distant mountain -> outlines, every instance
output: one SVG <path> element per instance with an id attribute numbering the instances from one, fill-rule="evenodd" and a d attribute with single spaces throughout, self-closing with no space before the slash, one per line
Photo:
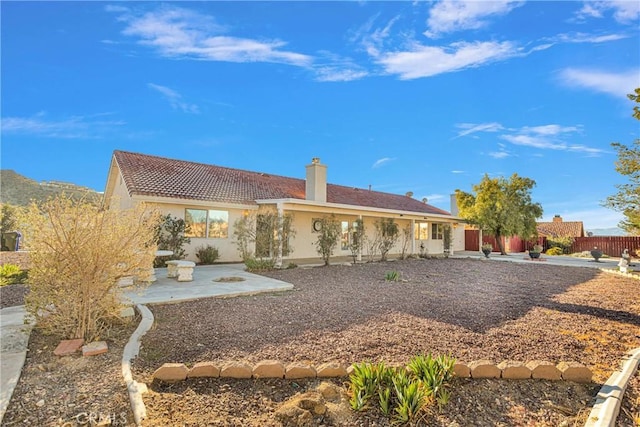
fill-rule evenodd
<path id="1" fill-rule="evenodd" d="M 102 195 L 94 190 L 73 184 L 53 181 L 39 182 L 21 175 L 12 170 L 0 170 L 0 202 L 18 206 L 27 206 L 33 201 L 44 201 L 48 199 L 64 193 L 73 198 L 79 198 L 83 197 L 88 201 L 97 203 L 101 200 Z"/>
<path id="2" fill-rule="evenodd" d="M 617 227 L 611 227 L 613 228 L 595 229 L 585 230 L 585 233 L 591 232 L 593 236 L 626 236 L 627 234 L 621 229 Z"/>

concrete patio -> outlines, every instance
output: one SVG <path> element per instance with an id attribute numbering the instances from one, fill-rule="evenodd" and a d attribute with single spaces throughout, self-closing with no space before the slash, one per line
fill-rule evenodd
<path id="1" fill-rule="evenodd" d="M 156 274 L 157 280 L 150 285 L 142 288 L 132 287 L 124 288 L 124 296 L 134 304 L 152 304 L 180 302 L 210 297 L 231 297 L 269 292 L 279 292 L 293 289 L 293 285 L 282 281 L 246 272 L 244 264 L 215 264 L 217 265 L 196 266 L 193 271 L 193 281 L 179 282 L 174 278 L 167 278 L 167 268 L 156 268 Z M 232 280 L 243 279 L 238 281 L 215 281 L 223 278 L 237 278 Z"/>

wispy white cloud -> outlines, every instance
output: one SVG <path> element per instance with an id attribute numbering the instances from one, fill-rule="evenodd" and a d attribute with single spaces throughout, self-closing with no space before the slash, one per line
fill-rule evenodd
<path id="1" fill-rule="evenodd" d="M 551 136 L 558 135 L 565 133 L 572 133 L 581 131 L 581 127 L 573 126 L 562 126 L 555 124 L 549 124 L 551 125 L 533 126 L 526 126 L 522 128 L 521 132 L 526 133 L 531 133 L 539 135 Z"/>
<path id="2" fill-rule="evenodd" d="M 506 158 L 511 156 L 508 152 L 504 151 L 495 151 L 487 153 L 489 156 L 497 159 L 501 159 Z"/>
<path id="3" fill-rule="evenodd" d="M 98 139 L 103 137 L 107 134 L 112 133 L 115 127 L 126 125 L 126 122 L 119 120 L 104 120 L 99 118 L 111 114 L 105 113 L 87 116 L 73 116 L 66 118 L 57 120 L 53 119 L 47 119 L 45 113 L 40 113 L 31 117 L 7 117 L 2 119 L 1 129 L 4 134 L 27 135 L 59 139 Z"/>
<path id="4" fill-rule="evenodd" d="M 624 72 L 610 72 L 601 70 L 570 68 L 566 68 L 560 72 L 559 77 L 560 81 L 567 86 L 587 89 L 612 95 L 617 97 L 626 98 L 626 95 L 633 92 L 634 88 L 640 87 L 640 68 Z"/>
<path id="5" fill-rule="evenodd" d="M 476 67 L 522 54 L 522 50 L 512 43 L 508 42 L 461 42 L 452 44 L 447 47 L 415 44 L 409 50 L 405 51 L 382 54 L 376 61 L 384 67 L 387 73 L 399 75 L 401 79 L 406 80 L 432 76 L 444 73 L 457 71 L 468 68 Z"/>
<path id="6" fill-rule="evenodd" d="M 451 173 L 456 174 L 462 174 L 466 173 L 466 171 L 460 170 L 452 170 Z"/>
<path id="7" fill-rule="evenodd" d="M 317 63 L 313 67 L 317 81 L 326 82 L 340 82 L 358 80 L 368 76 L 369 72 L 350 58 L 337 55 L 327 51 L 322 51 L 318 53 Z"/>
<path id="8" fill-rule="evenodd" d="M 358 80 L 370 75 L 366 70 L 359 68 L 354 69 L 342 68 L 334 66 L 324 66 L 322 67 L 313 67 L 316 74 L 316 80 L 322 82 L 342 82 Z"/>
<path id="9" fill-rule="evenodd" d="M 503 130 L 504 128 L 500 123 L 494 122 L 489 123 L 476 124 L 470 123 L 464 123 L 456 124 L 457 128 L 462 129 L 458 133 L 453 139 L 461 137 L 470 135 L 474 133 L 481 132 L 497 132 Z"/>
<path id="10" fill-rule="evenodd" d="M 557 124 L 551 124 L 535 126 L 526 126 L 519 128 L 507 128 L 498 123 L 492 122 L 493 123 L 478 124 L 464 123 L 455 125 L 458 128 L 463 130 L 459 132 L 457 137 L 466 136 L 481 132 L 489 132 L 494 133 L 499 132 L 498 138 L 513 145 L 530 147 L 545 150 L 558 150 L 584 153 L 590 156 L 596 156 L 605 152 L 605 150 L 594 148 L 581 144 L 574 144 L 564 141 L 582 132 L 582 126 L 564 126 Z M 496 158 L 503 158 L 514 155 L 504 146 L 499 144 L 500 150 L 487 153 L 490 156 Z"/>
<path id="11" fill-rule="evenodd" d="M 190 104 L 184 101 L 182 95 L 170 88 L 152 83 L 148 83 L 148 87 L 162 94 L 164 98 L 168 100 L 170 104 L 173 109 L 180 110 L 187 113 L 193 113 L 197 114 L 200 112 L 198 106 L 194 104 Z"/>
<path id="12" fill-rule="evenodd" d="M 445 0 L 434 4 L 429 13 L 429 17 L 427 21 L 428 29 L 424 34 L 428 37 L 436 37 L 444 33 L 449 33 L 457 31 L 482 28 L 488 24 L 488 18 L 495 16 L 505 15 L 515 8 L 525 3 L 521 1 L 502 0 L 500 1 L 476 1 Z"/>
<path id="13" fill-rule="evenodd" d="M 298 66 L 309 66 L 312 62 L 311 56 L 281 49 L 288 43 L 280 40 L 261 40 L 223 35 L 228 32 L 227 28 L 216 23 L 211 16 L 200 14 L 191 10 L 174 6 L 166 6 L 140 15 L 133 13 L 126 8 L 118 7 L 114 12 L 121 13 L 119 20 L 127 25 L 121 33 L 138 39 L 139 44 L 153 48 L 161 55 L 168 58 L 234 62 L 262 62 L 283 63 Z"/>
<path id="14" fill-rule="evenodd" d="M 573 126 L 564 127 L 559 125 L 554 124 L 550 125 L 529 127 L 526 126 L 512 133 L 500 135 L 500 138 L 514 145 L 523 146 L 546 150 L 554 150 L 585 153 L 589 156 L 598 156 L 606 151 L 604 150 L 587 146 L 583 144 L 568 143 L 564 140 L 572 134 L 581 132 L 581 128 Z"/>
<path id="15" fill-rule="evenodd" d="M 395 158 L 384 157 L 384 158 L 379 159 L 373 163 L 372 168 L 376 168 L 380 167 L 385 164 L 391 161 L 395 160 Z"/>
<path id="16" fill-rule="evenodd" d="M 586 1 L 581 9 L 576 12 L 576 18 L 579 20 L 584 20 L 590 18 L 604 18 L 607 12 L 611 12 L 616 21 L 623 24 L 630 24 L 639 19 L 640 17 L 640 3 L 632 0 L 610 0 L 606 1 Z"/>
<path id="17" fill-rule="evenodd" d="M 576 33 L 563 33 L 549 39 L 552 43 L 603 43 L 625 39 L 631 37 L 630 35 L 621 33 L 599 34 L 591 34 L 578 32 Z"/>

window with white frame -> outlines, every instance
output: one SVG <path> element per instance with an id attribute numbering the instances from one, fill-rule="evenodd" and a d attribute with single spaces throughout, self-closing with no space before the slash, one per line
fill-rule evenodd
<path id="1" fill-rule="evenodd" d="M 199 209 L 185 209 L 185 222 L 187 230 L 184 237 L 205 238 L 228 238 L 228 211 Z"/>
<path id="2" fill-rule="evenodd" d="M 443 240 L 444 238 L 444 225 L 442 224 L 434 224 L 436 223 L 432 224 L 432 239 L 437 240 Z"/>

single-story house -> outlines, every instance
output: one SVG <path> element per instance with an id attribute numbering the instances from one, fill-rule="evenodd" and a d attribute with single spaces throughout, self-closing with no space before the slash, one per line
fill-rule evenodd
<path id="1" fill-rule="evenodd" d="M 563 221 L 563 218 L 559 215 L 555 215 L 552 222 L 537 222 L 536 224 L 538 235 L 542 237 L 553 238 L 566 237 L 570 237 L 574 238 L 579 237 L 585 237 L 584 227 L 582 221 Z"/>
<path id="2" fill-rule="evenodd" d="M 185 246 L 188 260 L 197 261 L 195 252 L 198 247 L 210 245 L 219 249 L 220 262 L 242 261 L 234 239 L 233 226 L 238 220 L 262 209 L 275 209 L 279 216 L 290 215 L 294 231 L 284 247 L 277 248 L 277 263 L 307 258 L 320 258 L 316 250 L 318 220 L 333 214 L 340 223 L 342 231 L 334 256 L 352 255 L 349 247 L 355 220 L 363 220 L 366 237 L 373 238 L 376 219 L 391 218 L 403 229 L 410 230 L 410 240 L 404 245 L 406 254 L 419 254 L 423 252 L 433 255 L 445 253 L 444 230 L 451 229 L 453 237 L 449 251 L 464 250 L 464 230 L 461 219 L 448 212 L 413 198 L 411 193 L 400 195 L 327 183 L 327 167 L 316 157 L 306 167 L 306 179 L 294 178 L 117 150 L 113 154 L 104 194 L 105 206 L 117 206 L 124 209 L 142 201 L 157 206 L 162 213 L 183 219 L 190 225 L 190 243 Z M 389 252 L 391 256 L 400 254 L 403 248 L 400 240 Z M 362 251 L 358 257 L 366 255 Z"/>

